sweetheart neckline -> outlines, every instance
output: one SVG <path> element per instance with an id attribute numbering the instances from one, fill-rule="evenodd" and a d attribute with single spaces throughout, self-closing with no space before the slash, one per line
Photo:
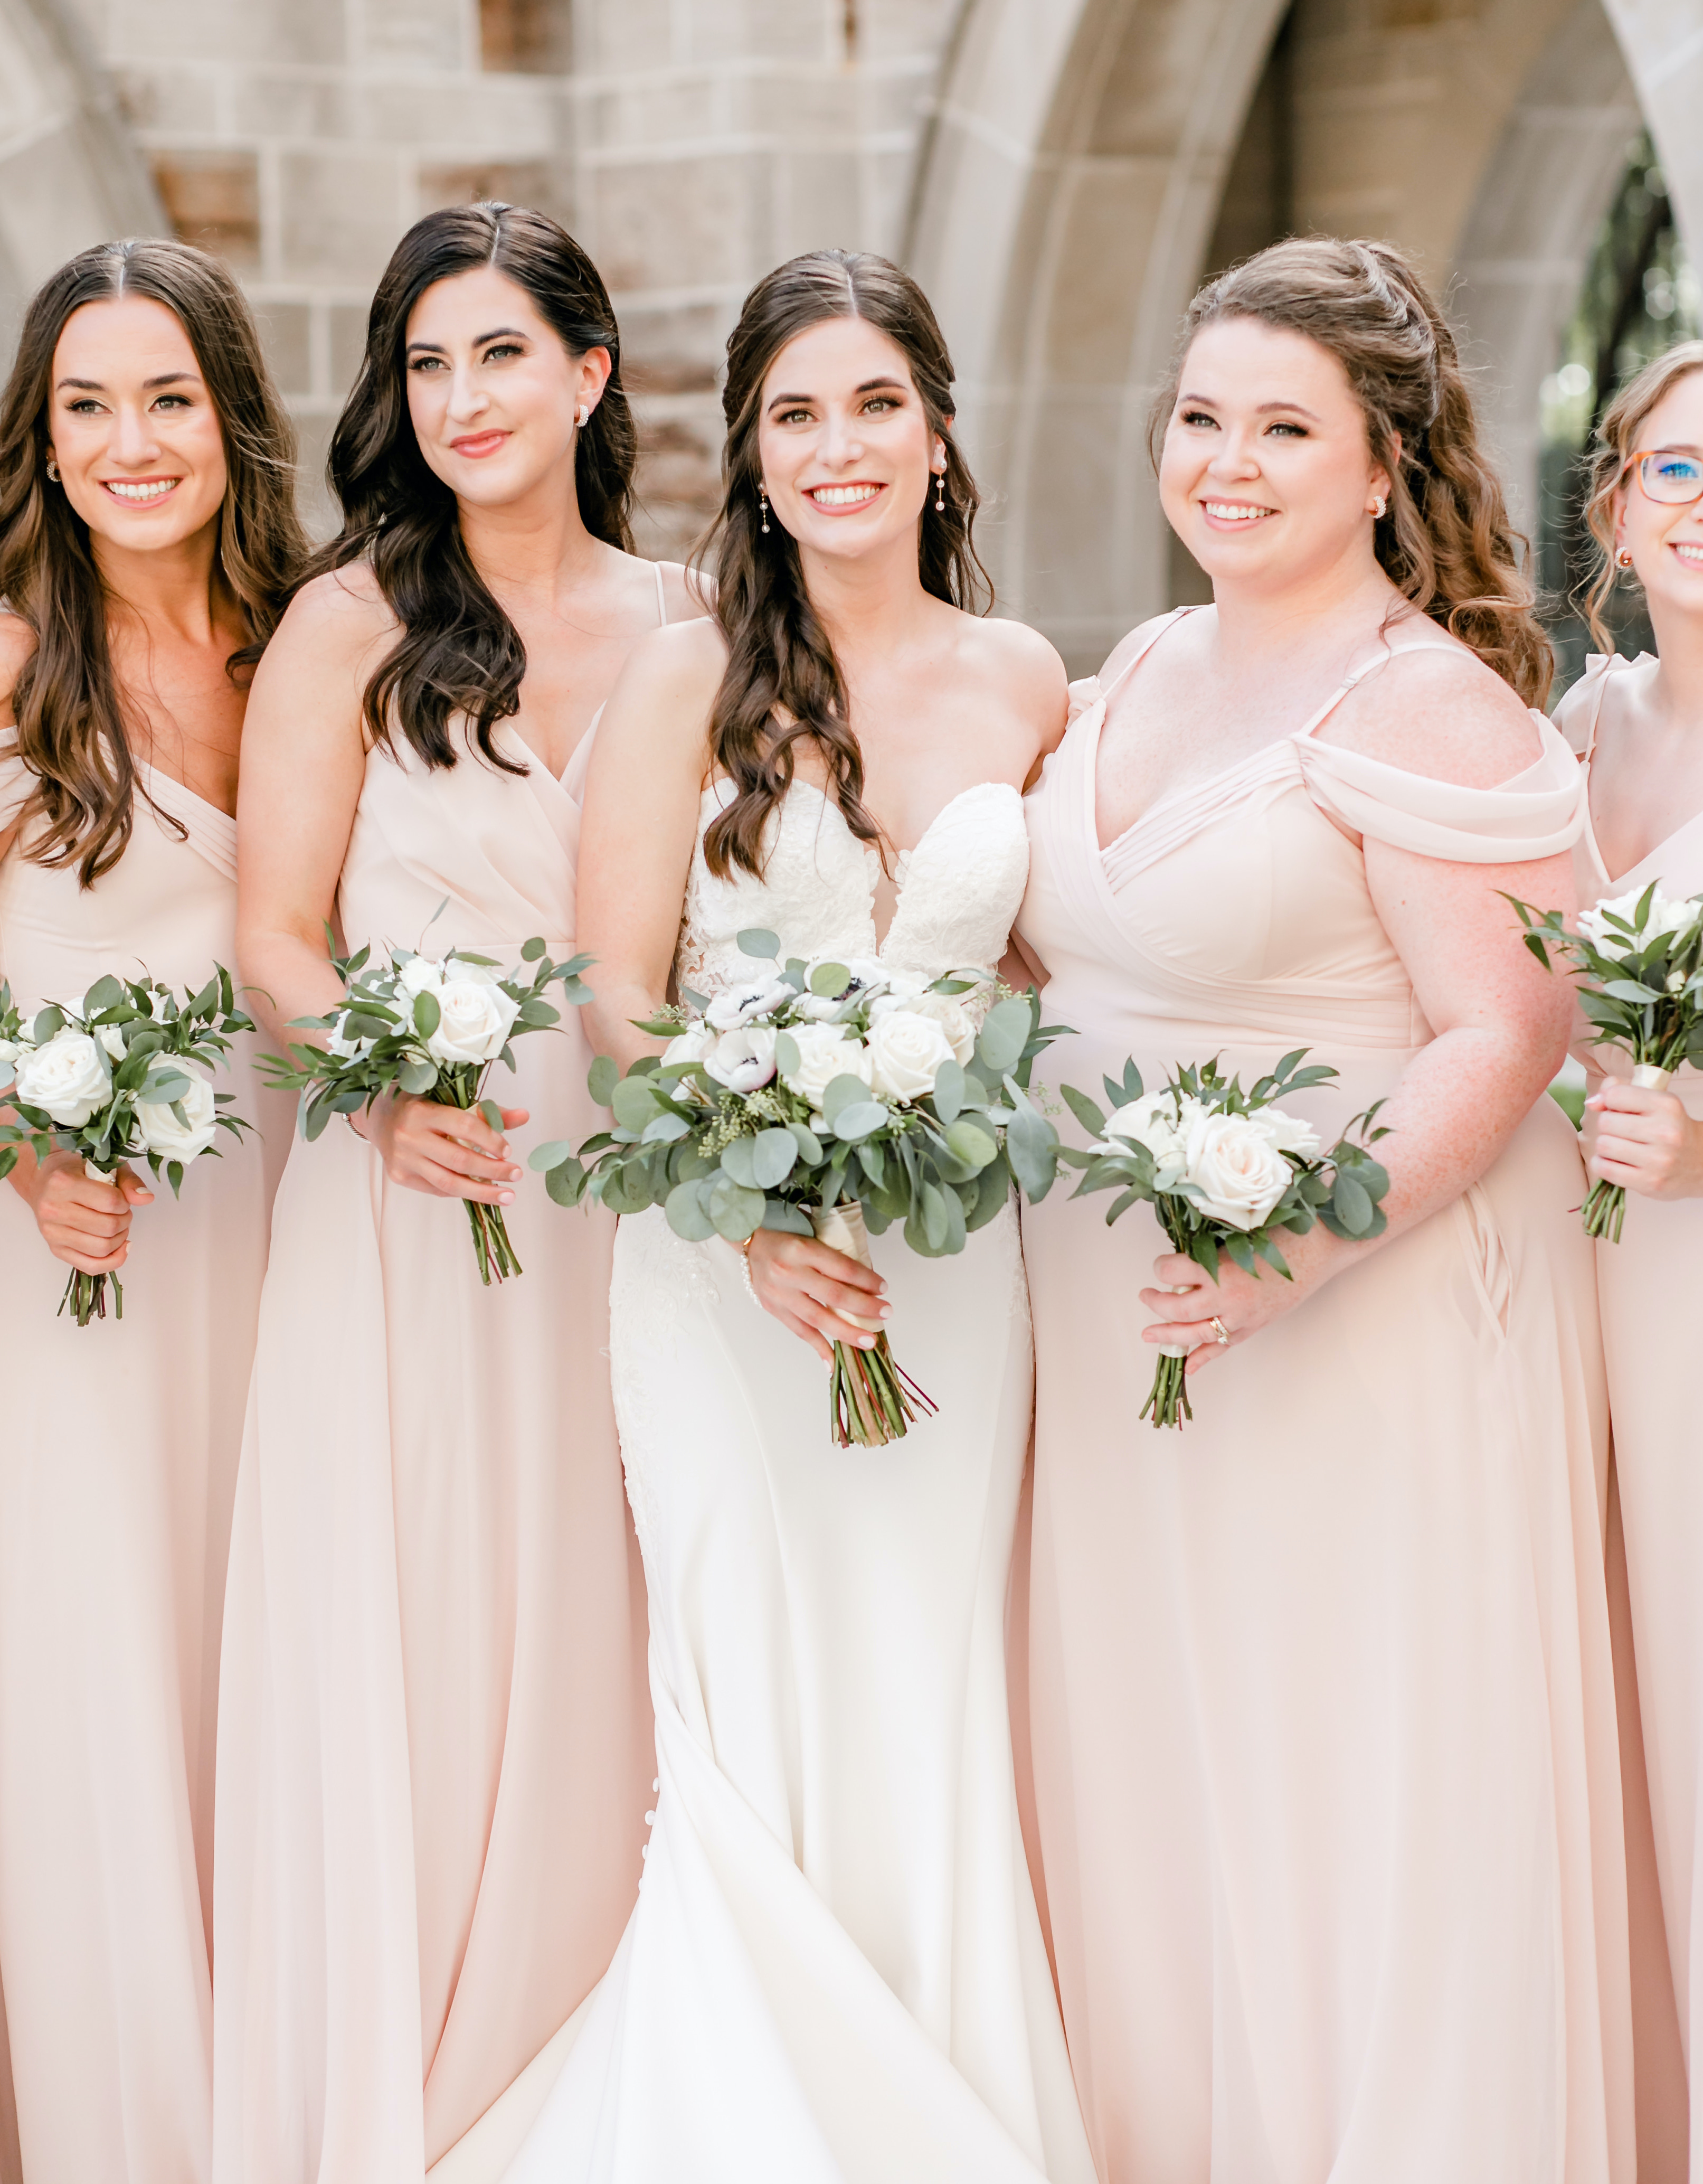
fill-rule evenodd
<path id="1" fill-rule="evenodd" d="M 970 784 L 947 800 L 923 831 L 916 844 L 910 848 L 895 850 L 895 856 L 901 861 L 914 859 L 953 808 L 968 798 L 987 789 L 1004 790 L 1017 799 L 1020 811 L 1023 802 L 1022 792 L 1008 783 L 988 780 Z M 808 790 L 838 819 L 847 836 L 856 841 L 837 802 L 816 783 L 806 778 L 796 777 L 787 790 L 788 795 L 800 789 Z M 723 775 L 706 784 L 700 796 L 700 812 L 704 800 L 716 797 L 722 782 L 728 778 Z M 877 855 L 872 844 L 862 844 L 866 855 Z"/>

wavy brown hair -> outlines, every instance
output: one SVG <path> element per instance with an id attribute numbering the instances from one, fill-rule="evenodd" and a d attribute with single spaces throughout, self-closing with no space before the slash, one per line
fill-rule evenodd
<path id="1" fill-rule="evenodd" d="M 398 242 L 373 298 L 363 361 L 331 439 L 327 476 L 344 513 L 342 531 L 314 559 L 303 581 L 356 561 L 367 560 L 402 634 L 366 686 L 362 709 L 366 727 L 376 743 L 391 748 L 396 727 L 427 767 L 453 767 L 459 756 L 450 723 L 467 716 L 481 755 L 498 769 L 525 772 L 493 747 L 493 727 L 517 712 L 527 658 L 518 632 L 480 575 L 462 536 L 455 494 L 425 460 L 408 412 L 405 348 L 409 319 L 421 294 L 437 282 L 489 265 L 523 288 L 572 357 L 601 346 L 611 356 L 610 376 L 576 444 L 575 482 L 582 521 L 596 538 L 631 552 L 630 504 L 637 439 L 621 379 L 620 334 L 605 284 L 589 256 L 559 224 L 539 212 L 493 202 L 441 209 L 418 221 Z"/>
<path id="2" fill-rule="evenodd" d="M 727 345 L 722 506 L 693 562 L 714 568 L 717 619 L 728 648 L 728 662 L 712 709 L 709 738 L 714 767 L 733 782 L 737 794 L 704 833 L 704 856 L 710 871 L 725 877 L 737 868 L 761 877 L 768 822 L 793 782 L 797 744 L 812 739 L 826 764 L 830 788 L 854 836 L 885 851 L 880 829 L 863 805 L 864 762 L 849 722 L 847 689 L 828 635 L 807 593 L 796 542 L 776 518 L 766 538 L 761 532 L 758 436 L 762 390 L 773 361 L 794 337 L 824 320 L 862 317 L 889 337 L 904 354 L 931 432 L 945 447 L 945 510 L 926 504 L 918 529 L 919 577 L 927 593 L 970 612 L 986 612 L 993 592 L 972 543 L 979 495 L 951 433 L 953 365 L 932 308 L 916 281 L 883 257 L 825 248 L 793 258 L 771 272 L 749 293 Z"/>
<path id="3" fill-rule="evenodd" d="M 1611 654 L 1617 647 L 1604 618 L 1607 604 L 1622 574 L 1633 582 L 1633 572 L 1619 571 L 1614 559 L 1614 501 L 1646 420 L 1675 384 L 1703 368 L 1703 341 L 1678 343 L 1642 368 L 1614 397 L 1598 426 L 1592 450 L 1585 517 L 1597 548 L 1597 568 L 1583 589 L 1583 604 L 1592 637 L 1602 651 Z"/>
<path id="4" fill-rule="evenodd" d="M 0 599 L 30 627 L 36 642 L 11 692 L 19 756 L 36 783 L 27 806 L 27 856 L 50 867 L 75 864 L 86 889 L 120 861 L 131 836 L 136 795 L 147 799 L 131 752 L 126 699 L 114 676 L 108 635 L 108 600 L 88 528 L 47 474 L 53 354 L 67 320 L 85 304 L 139 295 L 165 306 L 183 326 L 220 421 L 229 478 L 218 520 L 218 563 L 251 639 L 225 663 L 233 681 L 244 680 L 279 619 L 308 547 L 294 508 L 294 431 L 266 368 L 253 320 L 237 284 L 219 259 L 181 242 L 146 237 L 95 246 L 76 255 L 43 283 L 27 307 L 13 369 L 0 399 Z"/>
<path id="5" fill-rule="evenodd" d="M 1410 259 L 1389 244 L 1315 237 L 1277 243 L 1204 285 L 1186 313 L 1170 382 L 1151 415 L 1149 448 L 1155 456 L 1175 401 L 1183 357 L 1197 333 L 1222 319 L 1249 318 L 1306 336 L 1338 359 L 1364 413 L 1370 449 L 1393 481 L 1386 513 L 1375 527 L 1375 553 L 1389 577 L 1416 608 L 1463 641 L 1530 705 L 1542 706 L 1554 671 L 1551 647 L 1533 612 L 1534 588 L 1520 567 L 1526 541 L 1511 527 L 1503 488 L 1481 445 L 1473 403 L 1450 328 Z"/>

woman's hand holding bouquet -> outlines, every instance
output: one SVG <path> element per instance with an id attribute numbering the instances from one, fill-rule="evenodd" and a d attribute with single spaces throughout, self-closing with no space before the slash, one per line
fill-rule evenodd
<path id="1" fill-rule="evenodd" d="M 1669 900 L 1654 883 L 1642 892 L 1599 904 L 1577 918 L 1577 932 L 1569 933 L 1558 910 L 1543 913 L 1510 895 L 1525 931 L 1525 945 L 1550 969 L 1556 957 L 1571 965 L 1581 1010 L 1594 1027 L 1593 1045 L 1621 1050 L 1632 1062 L 1631 1087 L 1607 1086 L 1586 1104 L 1597 1125 L 1591 1154 L 1600 1176 L 1583 1204 L 1587 1234 L 1619 1242 L 1628 1181 L 1655 1196 L 1692 1195 L 1703 1187 L 1703 1152 L 1696 1125 L 1667 1089 L 1673 1072 L 1684 1064 L 1703 1065 L 1703 898 Z"/>
<path id="2" fill-rule="evenodd" d="M 900 1223 L 907 1243 L 925 1257 L 953 1255 L 1006 1204 L 1015 1179 L 1032 1200 L 1044 1195 L 1056 1173 L 1057 1134 L 1027 1097 L 1031 1064 L 1056 1034 L 1040 1026 L 1035 995 L 997 1000 L 978 1026 L 971 1006 L 992 983 L 977 972 L 932 979 L 873 963 L 779 961 L 775 935 L 754 929 L 738 937 L 746 956 L 774 967 L 756 980 L 638 1027 L 671 1043 L 621 1076 L 605 1056 L 591 1071 L 593 1096 L 613 1108 L 615 1126 L 575 1150 L 565 1142 L 539 1147 L 531 1157 L 560 1204 L 591 1198 L 622 1214 L 660 1204 L 680 1236 L 746 1245 L 760 1231 L 819 1240 L 872 1273 L 867 1235 Z M 878 1446 L 902 1436 L 918 1407 L 934 1407 L 893 1359 L 879 1318 L 879 1284 L 832 1284 L 828 1302 L 864 1333 L 832 1344 L 829 1405 L 838 1445 Z M 776 1313 L 811 1340 L 820 1317 L 802 1315 L 803 1279 L 795 1284 L 801 1307 Z M 822 1269 L 812 1267 L 809 1293 L 823 1301 Z M 776 1291 L 787 1287 L 785 1257 L 775 1279 Z"/>
<path id="3" fill-rule="evenodd" d="M 1075 1196 L 1110 1189 L 1119 1192 L 1105 1215 L 1109 1225 L 1136 1202 L 1150 1202 L 1176 1253 L 1199 1264 L 1216 1284 L 1223 1259 L 1254 1279 L 1263 1263 L 1286 1281 L 1293 1277 L 1277 1240 L 1280 1234 L 1304 1234 L 1319 1223 L 1344 1241 L 1369 1241 L 1388 1226 L 1380 1201 L 1389 1189 L 1389 1176 L 1366 1148 L 1389 1133 L 1372 1126 L 1377 1108 L 1368 1110 L 1327 1153 L 1310 1124 L 1277 1107 L 1279 1099 L 1327 1081 L 1338 1072 L 1323 1064 L 1302 1067 L 1305 1049 L 1294 1050 L 1245 1093 L 1237 1076 L 1224 1079 L 1216 1061 L 1182 1069 L 1157 1093 L 1147 1094 L 1134 1061 L 1127 1062 L 1121 1082 L 1105 1078 L 1110 1113 L 1071 1086 L 1062 1095 L 1095 1144 L 1087 1149 L 1060 1147 L 1059 1158 L 1084 1172 Z M 1186 1385 L 1187 1349 L 1161 1343 L 1153 1389 L 1141 1414 L 1158 1427 L 1180 1425 L 1193 1415 Z M 1215 1340 L 1227 1346 L 1231 1335 L 1214 1317 Z"/>
<path id="4" fill-rule="evenodd" d="M 210 1151 L 220 1129 L 238 1135 L 253 1126 L 237 1115 L 220 1112 L 235 1095 L 214 1091 L 208 1071 L 225 1060 L 234 1036 L 253 1028 L 251 1019 L 236 1007 L 230 973 L 218 966 L 203 989 L 178 995 L 145 973 L 135 982 L 103 976 L 75 1003 L 48 1006 L 26 1023 L 5 985 L 0 985 L 0 1094 L 20 1121 L 0 1126 L 0 1178 L 10 1173 L 26 1145 L 38 1161 L 35 1195 L 38 1222 L 55 1253 L 73 1265 L 58 1309 L 70 1308 L 79 1327 L 105 1315 L 108 1283 L 111 1283 L 116 1318 L 122 1318 L 122 1290 L 115 1271 L 125 1261 L 131 1206 L 152 1199 L 125 1162 L 144 1158 L 156 1178 L 164 1172 L 175 1197 L 190 1163 Z"/>
<path id="5" fill-rule="evenodd" d="M 432 1162 L 432 1134 L 408 1128 L 406 1099 L 457 1110 L 499 1139 L 509 1121 L 497 1103 L 482 1096 L 490 1070 L 498 1060 L 514 1069 L 513 1039 L 559 1025 L 561 1012 L 545 998 L 548 987 L 558 983 L 565 1002 L 582 1006 L 591 996 L 581 977 L 590 958 L 552 961 L 546 940 L 535 936 L 523 944 L 520 963 L 504 974 L 492 958 L 453 950 L 440 959 L 399 949 L 376 963 L 368 947 L 332 963 L 346 988 L 343 1005 L 324 1017 L 295 1019 L 295 1027 L 326 1033 L 326 1043 L 291 1046 L 290 1057 L 262 1056 L 271 1084 L 301 1094 L 300 1128 L 309 1142 L 319 1137 L 334 1115 L 366 1112 L 403 1178 L 416 1187 L 460 1197 L 465 1206 L 481 1279 L 487 1284 L 523 1272 L 508 1235 L 502 1205 L 467 1195 L 470 1189 L 493 1191 L 505 1169 L 480 1150 L 469 1172 L 485 1179 L 473 1183 Z"/>

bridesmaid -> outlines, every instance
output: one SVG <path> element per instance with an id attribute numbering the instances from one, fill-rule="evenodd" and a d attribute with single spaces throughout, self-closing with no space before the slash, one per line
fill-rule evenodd
<path id="1" fill-rule="evenodd" d="M 1591 1178 L 1606 1178 L 1633 1194 L 1620 1244 L 1598 1246 L 1598 1273 L 1636 1662 L 1637 1708 L 1650 1802 L 1645 1819 L 1638 1766 L 1628 1764 L 1641 2180 L 1649 2184 L 1703 2178 L 1703 2143 L 1686 2152 L 1687 2086 L 1696 2072 L 1703 2024 L 1691 2014 L 1703 1969 L 1699 1828 L 1703 1809 L 1703 1620 L 1695 1601 L 1695 1562 L 1703 1538 L 1703 1494 L 1695 1478 L 1695 1397 L 1690 1373 L 1690 1298 L 1703 1229 L 1703 1075 L 1687 1067 L 1667 1090 L 1635 1089 L 1618 1054 L 1580 1045 L 1594 1083 L 1586 1118 Z M 1604 556 L 1592 603 L 1594 633 L 1605 646 L 1556 714 L 1589 761 L 1590 814 L 1576 859 L 1582 903 L 1642 890 L 1656 881 L 1675 898 L 1703 894 L 1703 343 L 1672 348 L 1622 389 L 1603 419 L 1590 515 Z M 1641 584 L 1660 652 L 1632 663 L 1614 655 L 1600 615 L 1620 570 Z M 1638 1854 L 1652 1822 L 1657 1893 Z"/>
<path id="2" fill-rule="evenodd" d="M 221 1594 L 273 1181 L 288 1139 L 289 1109 L 259 1089 L 242 1041 L 225 1082 L 239 1113 L 266 1131 L 196 1164 L 177 1204 L 125 1169 L 117 1187 L 89 1182 L 76 1156 L 25 1156 L 0 1194 L 0 1321 L 7 1330 L 0 1475 L 0 1975 L 9 2024 L 17 2143 L 0 2146 L 0 2171 L 38 2184 L 191 2184 L 210 2172 L 212 1767 Z M 131 241 L 86 250 L 53 276 L 29 304 L 0 419 L 0 972 L 25 1008 L 80 995 L 97 976 L 138 966 L 180 988 L 236 961 L 235 794 L 248 674 L 306 549 L 292 507 L 293 438 L 239 290 L 218 261 L 175 242 Z M 122 1315 L 81 1329 L 54 1313 L 66 1268 L 130 1273 Z"/>
<path id="3" fill-rule="evenodd" d="M 626 1512 L 606 1375 L 609 1224 L 562 1214 L 478 1117 L 404 1096 L 292 1150 L 281 1192 L 238 1493 L 220 1730 L 215 2174 L 234 2184 L 416 2184 L 569 2015 L 604 1970 L 635 1896 L 653 1758 L 643 1681 L 642 1585 Z M 532 933 L 570 950 L 582 741 L 629 649 L 653 627 L 696 612 L 682 577 L 632 555 L 627 511 L 635 444 L 607 290 L 582 250 L 543 214 L 493 203 L 435 212 L 403 237 L 374 298 L 365 358 L 330 454 L 345 525 L 291 605 L 258 680 L 242 784 L 241 953 L 275 1030 L 337 1002 L 324 928 L 334 913 L 349 944 L 463 945 L 509 961 Z M 518 1045 L 518 1072 L 494 1081 L 508 1134 L 537 1114 L 552 1135 L 591 1128 L 584 1041 L 575 1023 Z M 504 1204 L 525 1275 L 487 1291 L 479 1283 L 461 1199 Z"/>
<path id="4" fill-rule="evenodd" d="M 1322 1228 L 1284 1245 L 1294 1279 L 1205 1278 L 1139 1207 L 1113 1228 L 1060 1190 L 1025 1223 L 1038 1358 L 1031 1685 L 1039 1841 L 1071 2049 L 1104 2184 L 1331 2183 L 1591 2184 L 1631 2176 L 1623 1881 L 1600 1529 L 1604 1402 L 1572 1133 L 1544 1089 L 1565 1049 L 1568 994 L 1530 959 L 1499 890 L 1565 903 L 1582 810 L 1578 767 L 1539 715 L 1550 666 L 1448 330 L 1411 267 L 1385 247 L 1316 239 L 1277 245 L 1203 289 L 1187 315 L 1178 374 L 1155 419 L 1166 514 L 1214 582 L 1215 605 L 1148 624 L 1118 646 L 1033 794 L 1024 944 L 1049 970 L 1048 1017 L 1084 1029 L 1058 1051 L 1059 1076 L 1091 1091 L 1132 1052 L 1152 1087 L 1177 1064 L 1218 1055 L 1246 1081 L 1298 1046 L 1341 1077 L 1296 1104 L 1327 1134 L 1383 1097 L 1390 1233 L 1379 1247 L 1339 1244 Z M 1195 1418 L 1180 1435 L 1137 1424 L 1161 1339 L 1191 1348 Z"/>

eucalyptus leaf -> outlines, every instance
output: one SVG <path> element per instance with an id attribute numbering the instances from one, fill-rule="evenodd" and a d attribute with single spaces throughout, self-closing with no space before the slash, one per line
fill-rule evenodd
<path id="1" fill-rule="evenodd" d="M 764 928 L 746 928 L 736 935 L 736 944 L 743 956 L 756 960 L 773 960 L 780 956 L 780 942 L 777 935 Z"/>
<path id="2" fill-rule="evenodd" d="M 665 1215 L 671 1229 L 687 1241 L 707 1241 L 716 1234 L 715 1226 L 703 1206 L 703 1184 L 695 1180 L 679 1184 L 671 1191 L 665 1203 Z"/>
<path id="3" fill-rule="evenodd" d="M 965 1104 L 966 1080 L 964 1070 L 955 1060 L 949 1058 L 942 1061 L 937 1071 L 933 1088 L 933 1100 L 936 1112 L 943 1124 L 952 1124 L 961 1112 Z"/>
<path id="4" fill-rule="evenodd" d="M 847 966 L 834 962 L 826 962 L 817 966 L 809 978 L 809 989 L 811 993 L 822 998 L 835 998 L 843 994 L 850 983 L 851 974 Z"/>
<path id="5" fill-rule="evenodd" d="M 1352 1236 L 1363 1236 L 1372 1225 L 1375 1207 L 1360 1178 L 1350 1169 L 1341 1169 L 1337 1173 L 1332 1194 L 1332 1209 L 1345 1230 Z"/>
<path id="6" fill-rule="evenodd" d="M 552 1140 L 534 1147 L 528 1156 L 527 1165 L 533 1172 L 546 1173 L 560 1165 L 572 1156 L 574 1148 L 567 1140 Z"/>
<path id="7" fill-rule="evenodd" d="M 598 1106 L 609 1106 L 615 1087 L 620 1079 L 617 1064 L 611 1056 L 599 1055 L 594 1058 L 588 1071 L 587 1084 L 592 1099 Z"/>
<path id="8" fill-rule="evenodd" d="M 999 1145 L 991 1129 L 978 1120 L 962 1116 L 953 1123 L 945 1134 L 945 1142 L 954 1156 L 977 1174 L 999 1157 Z"/>
<path id="9" fill-rule="evenodd" d="M 724 1173 L 702 1186 L 704 1207 L 717 1232 L 730 1241 L 744 1242 L 762 1223 L 765 1201 L 762 1193 L 737 1186 Z"/>
<path id="10" fill-rule="evenodd" d="M 870 1099 L 865 1093 L 864 1100 L 843 1106 L 834 1117 L 832 1128 L 836 1137 L 847 1143 L 853 1143 L 885 1125 L 889 1118 L 888 1109 L 881 1102 Z"/>
<path id="11" fill-rule="evenodd" d="M 862 1078 L 849 1072 L 843 1072 L 830 1080 L 822 1093 L 822 1110 L 825 1122 L 832 1131 L 839 1114 L 851 1106 L 868 1103 L 871 1099 L 870 1087 Z"/>
<path id="12" fill-rule="evenodd" d="M 797 1163 L 800 1150 L 790 1130 L 780 1127 L 762 1131 L 751 1144 L 754 1186 L 765 1191 L 778 1188 L 791 1173 Z"/>
<path id="13" fill-rule="evenodd" d="M 806 1124 L 795 1121 L 787 1126 L 801 1157 L 806 1164 L 812 1167 L 819 1166 L 823 1159 L 823 1148 L 818 1137 Z"/>
<path id="14" fill-rule="evenodd" d="M 988 1068 L 1002 1074 L 1014 1067 L 1022 1056 L 1033 1018 L 1028 1003 L 1013 997 L 996 1004 L 984 1022 L 977 1044 L 977 1054 Z"/>
<path id="15" fill-rule="evenodd" d="M 1091 1137 L 1099 1137 L 1105 1129 L 1107 1116 L 1096 1102 L 1074 1087 L 1066 1084 L 1060 1087 L 1061 1096 L 1082 1129 Z"/>
<path id="16" fill-rule="evenodd" d="M 621 1078 L 614 1086 L 608 1103 L 612 1108 L 617 1123 L 625 1128 L 640 1132 L 659 1111 L 659 1104 L 657 1089 L 643 1077 L 630 1076 Z"/>
<path id="17" fill-rule="evenodd" d="M 721 1157 L 721 1172 L 744 1190 L 760 1189 L 754 1169 L 754 1141 L 748 1137 L 733 1139 L 723 1149 Z"/>
<path id="18" fill-rule="evenodd" d="M 921 1190 L 921 1212 L 923 1228 L 931 1252 L 938 1254 L 944 1247 L 949 1228 L 949 1220 L 945 1197 L 938 1185 L 925 1181 Z"/>
<path id="19" fill-rule="evenodd" d="M 398 1081 L 403 1092 L 423 1097 L 433 1089 L 437 1081 L 437 1069 L 433 1062 L 410 1058 L 403 1062 L 398 1072 Z"/>

